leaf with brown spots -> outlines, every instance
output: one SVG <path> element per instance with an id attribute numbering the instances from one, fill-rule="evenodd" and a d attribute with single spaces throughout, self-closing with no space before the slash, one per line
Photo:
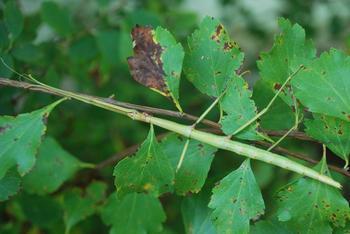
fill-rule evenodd
<path id="1" fill-rule="evenodd" d="M 300 102 L 312 112 L 336 117 L 344 120 L 350 122 L 350 56 L 336 49 L 331 49 L 330 51 L 322 53 L 320 57 L 316 59 L 310 64 L 306 65 L 306 69 L 298 73 L 292 82 L 296 97 L 300 100 Z"/>
<path id="2" fill-rule="evenodd" d="M 175 182 L 174 187 L 177 194 L 184 195 L 190 192 L 194 193 L 198 193 L 201 189 L 204 184 L 208 174 L 215 153 L 218 149 L 209 145 L 200 143 L 199 141 L 193 140 L 191 139 L 186 152 L 183 163 L 179 170 L 175 173 Z M 165 154 L 170 160 L 172 166 L 175 171 L 180 157 L 185 144 L 185 140 L 181 140 L 179 135 L 175 134 L 170 134 L 162 140 L 161 145 Z"/>
<path id="3" fill-rule="evenodd" d="M 307 135 L 323 143 L 338 156 L 344 160 L 347 166 L 349 164 L 350 146 L 350 122 L 345 121 L 341 119 L 336 118 L 324 115 L 317 114 L 313 114 L 314 119 L 305 121 L 306 131 Z"/>
<path id="4" fill-rule="evenodd" d="M 215 226 L 216 226 L 218 233 L 249 233 L 250 223 L 250 219 L 255 218 L 263 214 L 265 207 L 259 186 L 256 181 L 250 165 L 250 160 L 246 159 L 238 169 L 232 172 L 220 181 L 219 185 L 214 187 L 212 196 L 208 206 L 213 209 L 211 217 Z"/>
<path id="5" fill-rule="evenodd" d="M 288 77 L 299 69 L 301 65 L 307 65 L 315 57 L 316 51 L 311 40 L 306 40 L 305 35 L 305 31 L 299 24 L 292 24 L 288 19 L 281 18 L 277 21 L 282 32 L 276 36 L 273 47 L 270 51 L 261 53 L 259 61 L 257 63 L 262 83 L 267 87 L 269 92 L 276 93 L 278 90 Z M 290 86 L 286 86 L 280 94 L 279 97 L 290 106 L 294 105 Z"/>
<path id="6" fill-rule="evenodd" d="M 225 114 L 223 116 L 220 120 L 221 127 L 223 131 L 226 135 L 231 135 L 240 127 L 255 117 L 257 113 L 257 109 L 253 100 L 251 99 L 252 93 L 248 88 L 248 84 L 241 76 L 235 75 L 232 80 L 228 86 L 224 96 L 220 102 L 221 107 Z M 258 122 L 255 122 L 234 136 L 241 139 L 252 140 L 260 140 L 261 138 L 258 133 Z"/>
<path id="7" fill-rule="evenodd" d="M 297 231 L 301 233 L 325 233 L 326 229 L 330 234 L 332 229 L 331 224 L 336 227 L 344 227 L 346 223 L 350 218 L 350 208 L 347 200 L 343 198 L 339 190 L 315 180 L 305 178 L 301 178 L 296 181 L 278 193 L 278 206 L 279 208 L 277 214 L 280 221 L 285 222 L 292 229 L 297 228 L 293 231 Z M 314 169 L 324 175 L 330 176 L 325 158 L 324 157 Z M 304 227 L 301 230 L 300 227 Z"/>
<path id="8" fill-rule="evenodd" d="M 117 164 L 114 170 L 115 181 L 115 185 L 117 189 L 118 196 L 122 197 L 126 194 L 132 192 L 145 192 L 157 196 L 165 192 L 171 191 L 172 189 L 174 178 L 174 171 L 170 163 L 168 156 L 164 154 L 161 145 L 158 143 L 154 134 L 153 126 L 152 125 L 147 137 L 135 155 L 124 159 Z"/>
<path id="9" fill-rule="evenodd" d="M 200 92 L 210 96 L 217 97 L 224 91 L 230 80 L 234 79 L 237 69 L 241 66 L 244 56 L 235 42 L 231 40 L 221 23 L 217 19 L 210 17 L 204 18 L 199 27 L 188 39 L 189 50 L 185 57 L 184 70 L 186 76 Z"/>
<path id="10" fill-rule="evenodd" d="M 41 140 L 46 130 L 44 120 L 55 106 L 59 104 L 63 99 L 58 101 L 41 109 L 29 113 L 21 114 L 15 117 L 9 116 L 0 116 L 0 130 L 1 128 L 0 137 L 0 179 L 4 177 L 7 171 L 12 167 L 17 166 L 17 170 L 21 177 L 29 172 L 34 165 L 36 160 L 35 156 L 41 143 Z"/>
<path id="11" fill-rule="evenodd" d="M 167 97 L 171 97 L 178 109 L 181 110 L 179 103 L 179 91 L 180 77 L 182 69 L 182 64 L 184 56 L 184 52 L 180 43 L 177 43 L 173 36 L 165 29 L 158 27 L 155 30 L 150 27 L 145 27 L 137 26 L 133 28 L 131 35 L 132 35 L 134 47 L 134 56 L 127 59 L 132 77 L 139 83 L 156 91 Z"/>

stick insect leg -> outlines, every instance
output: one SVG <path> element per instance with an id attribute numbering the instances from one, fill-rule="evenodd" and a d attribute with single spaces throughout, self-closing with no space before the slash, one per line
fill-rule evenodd
<path id="1" fill-rule="evenodd" d="M 256 116 L 243 125 L 234 132 L 233 135 L 236 135 L 258 119 L 267 112 L 277 98 L 284 88 L 288 83 L 304 66 L 302 64 L 296 71 L 289 76 L 278 90 L 276 93 L 265 108 L 260 111 Z"/>
<path id="2" fill-rule="evenodd" d="M 295 121 L 293 126 L 280 138 L 272 145 L 266 150 L 269 151 L 270 151 L 275 147 L 285 138 L 289 135 L 292 131 L 297 130 L 298 127 L 300 122 L 301 122 L 301 118 L 299 121 L 299 108 L 298 108 L 296 99 L 292 90 L 292 96 L 295 109 Z"/>
<path id="3" fill-rule="evenodd" d="M 216 105 L 224 95 L 226 92 L 226 90 L 220 94 L 209 107 L 205 110 L 191 127 L 193 130 L 196 126 L 196 125 L 200 123 L 206 116 Z M 185 155 L 187 151 L 190 139 L 190 137 L 188 137 L 186 141 L 183 149 L 178 163 L 176 168 L 176 172 L 180 169 L 182 164 L 185 157 Z"/>

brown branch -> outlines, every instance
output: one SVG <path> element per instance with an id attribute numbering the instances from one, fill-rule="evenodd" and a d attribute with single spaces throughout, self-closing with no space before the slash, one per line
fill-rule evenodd
<path id="1" fill-rule="evenodd" d="M 305 141 L 309 141 L 316 142 L 316 140 L 308 136 L 304 133 L 299 131 L 293 131 L 287 136 L 293 138 Z M 264 130 L 262 131 L 271 137 L 276 136 L 282 136 L 288 131 L 284 130 L 280 131 L 268 130 Z"/>
<path id="2" fill-rule="evenodd" d="M 169 110 L 133 104 L 114 100 L 109 98 L 94 97 L 115 105 L 129 108 L 134 109 L 145 112 L 151 114 L 155 114 L 174 117 L 188 120 L 192 121 L 196 121 L 199 117 L 192 115 L 188 114 Z M 29 90 L 46 93 L 58 96 L 62 96 L 61 95 L 38 85 L 32 84 L 25 82 L 12 80 L 4 78 L 0 78 L 0 85 L 26 89 Z M 112 165 L 122 158 L 135 152 L 140 145 L 134 145 L 112 156 L 106 160 L 100 163 L 95 167 L 99 169 L 107 166 Z M 297 153 L 291 152 L 281 147 L 275 147 L 274 151 L 294 157 L 308 162 L 314 164 L 319 162 L 304 155 Z M 222 133 L 220 129 L 220 125 L 217 123 L 209 120 L 203 119 L 202 123 L 212 128 L 205 131 L 208 131 L 218 133 Z M 315 141 L 315 140 L 305 135 L 304 133 L 295 131 L 290 134 L 289 136 L 302 140 Z M 329 168 L 342 174 L 346 176 L 350 177 L 350 173 L 344 169 L 331 165 L 330 164 Z M 280 136 L 284 135 L 285 131 L 265 131 L 268 135 L 273 136 Z M 270 146 L 270 143 L 260 141 L 255 143 L 262 146 Z M 165 136 L 160 135 L 160 138 Z"/>
<path id="3" fill-rule="evenodd" d="M 114 105 L 133 109 L 151 114 L 173 117 L 188 120 L 194 122 L 199 118 L 193 115 L 181 112 L 152 107 L 139 105 L 115 100 L 111 98 L 104 98 L 83 94 L 86 96 L 90 96 L 104 101 Z M 46 93 L 58 96 L 63 96 L 60 94 L 56 93 L 41 86 L 25 82 L 12 80 L 4 78 L 0 78 L 0 85 L 4 86 L 8 86 L 18 88 L 22 88 L 28 90 Z M 316 141 L 303 133 L 296 131 L 292 131 L 287 137 L 292 137 L 297 139 L 311 141 Z M 221 125 L 211 120 L 203 119 L 201 123 L 211 128 L 221 129 Z M 261 130 L 270 136 L 283 136 L 287 131 L 275 131 Z M 82 95 L 80 92 L 76 94 Z"/>
<path id="4" fill-rule="evenodd" d="M 95 166 L 96 169 L 100 169 L 113 165 L 122 159 L 128 156 L 133 154 L 137 151 L 141 144 L 135 144 L 115 154 L 103 161 L 99 163 Z M 157 135 L 156 137 L 158 141 L 161 140 L 169 134 L 169 132 L 168 132 Z"/>
<path id="5" fill-rule="evenodd" d="M 167 116 L 184 119 L 189 120 L 195 122 L 198 118 L 198 117 L 190 114 L 174 111 L 164 109 L 138 105 L 120 101 L 115 100 L 111 98 L 104 98 L 88 95 L 82 94 L 88 96 L 94 97 L 114 105 L 133 109 L 152 114 Z M 46 93 L 58 96 L 63 96 L 60 94 L 56 93 L 41 86 L 25 82 L 12 80 L 4 78 L 0 78 L 0 85 L 26 89 L 29 90 Z M 200 122 L 209 127 L 220 129 L 220 125 L 217 123 L 210 120 L 205 119 Z M 81 92 L 76 94 L 82 95 Z"/>

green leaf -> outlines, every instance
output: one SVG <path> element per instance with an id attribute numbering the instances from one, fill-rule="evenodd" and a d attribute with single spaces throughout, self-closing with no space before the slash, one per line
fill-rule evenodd
<path id="1" fill-rule="evenodd" d="M 220 103 L 222 110 L 226 113 L 220 121 L 221 127 L 223 131 L 226 135 L 231 135 L 240 127 L 256 116 L 257 110 L 254 102 L 251 98 L 252 95 L 245 80 L 241 76 L 235 75 L 229 83 L 225 94 L 222 99 Z M 236 133 L 235 137 L 243 139 L 252 140 L 258 140 L 262 138 L 257 134 L 258 122 L 253 123 L 237 134 Z"/>
<path id="2" fill-rule="evenodd" d="M 162 67 L 165 74 L 164 77 L 165 83 L 176 106 L 181 109 L 179 103 L 179 91 L 180 79 L 182 68 L 184 56 L 184 52 L 183 48 L 181 44 L 176 42 L 176 41 L 172 34 L 167 30 L 161 27 L 157 27 L 154 33 L 154 39 L 158 42 L 162 49 L 162 54 L 161 52 L 160 60 L 162 63 Z"/>
<path id="3" fill-rule="evenodd" d="M 152 233 L 159 233 L 162 229 L 162 222 L 165 222 L 166 217 L 161 204 L 158 199 L 149 194 L 137 193 L 130 193 L 126 195 L 122 198 L 118 200 L 117 193 L 111 194 L 102 210 L 102 219 L 106 225 L 112 226 L 109 233 L 112 234 L 118 234 L 131 233 L 135 234 Z"/>
<path id="4" fill-rule="evenodd" d="M 215 228 L 212 221 L 210 217 L 213 211 L 207 207 L 208 200 L 204 199 L 202 195 L 194 195 L 196 196 L 187 197 L 182 201 L 181 210 L 183 221 L 185 228 L 185 232 L 188 234 L 215 234 L 216 232 Z"/>
<path id="5" fill-rule="evenodd" d="M 350 71 L 350 57 L 344 53 L 335 49 L 331 49 L 329 52 L 325 52 L 321 54 L 320 58 L 316 59 L 311 63 L 292 80 L 292 84 L 295 89 L 295 94 L 302 104 L 309 109 L 309 111 L 332 116 L 348 121 L 350 121 L 350 91 L 349 93 L 350 81 L 349 77 Z"/>
<path id="6" fill-rule="evenodd" d="M 279 222 L 276 220 L 263 220 L 256 223 L 252 226 L 251 225 L 251 229 L 250 233 L 253 234 L 290 234 L 294 233 L 282 224 L 284 223 Z"/>
<path id="7" fill-rule="evenodd" d="M 10 78 L 12 76 L 13 72 L 0 61 L 0 76 L 7 78 Z M 1 55 L 0 55 L 6 65 L 13 68 L 14 67 L 14 63 L 13 58 L 11 55 L 12 54 L 6 54 L 8 53 L 3 54 L 0 52 Z"/>
<path id="8" fill-rule="evenodd" d="M 51 197 L 45 196 L 30 195 L 25 193 L 20 196 L 20 204 L 22 208 L 23 212 L 26 217 L 31 223 L 40 226 L 38 227 L 46 228 L 51 226 L 55 224 L 61 220 L 63 215 L 62 208 L 60 204 L 55 200 Z"/>
<path id="9" fill-rule="evenodd" d="M 0 202 L 3 201 L 7 200 L 12 196 L 18 193 L 18 192 L 20 188 L 21 181 L 19 176 L 16 170 L 9 170 L 6 174 L 1 180 L 0 178 Z"/>
<path id="10" fill-rule="evenodd" d="M 315 57 L 316 51 L 311 41 L 305 40 L 305 31 L 300 25 L 296 24 L 292 25 L 290 21 L 282 18 L 280 18 L 278 22 L 282 32 L 276 38 L 272 49 L 268 53 L 264 52 L 260 54 L 261 59 L 257 63 L 260 73 L 261 79 L 268 85 L 270 92 L 276 92 L 290 75 L 297 71 L 301 65 L 307 65 Z M 286 86 L 279 96 L 288 104 L 293 106 L 290 90 L 290 86 Z"/>
<path id="11" fill-rule="evenodd" d="M 291 108 L 281 98 L 277 98 L 269 109 L 264 115 L 260 117 L 259 125 L 264 129 L 276 130 L 289 129 L 294 126 L 295 122 L 295 114 Z M 255 83 L 253 91 L 253 98 L 259 110 L 261 110 L 266 107 L 273 97 L 275 93 L 271 92 L 269 84 L 262 79 L 260 79 Z"/>
<path id="12" fill-rule="evenodd" d="M 23 179 L 23 189 L 29 193 L 44 194 L 52 193 L 57 190 L 64 182 L 72 177 L 80 168 L 88 166 L 88 165 L 81 162 L 73 156 L 67 152 L 51 137 L 47 137 L 40 146 L 39 151 L 37 158 L 37 161 L 32 171 L 25 175 Z"/>
<path id="13" fill-rule="evenodd" d="M 85 36 L 73 42 L 70 46 L 68 54 L 69 54 L 70 59 L 71 59 L 75 62 L 82 63 L 86 63 L 94 58 L 95 58 L 98 53 L 96 42 L 94 38 L 95 37 L 88 35 L 90 36 Z"/>
<path id="14" fill-rule="evenodd" d="M 346 222 L 348 223 L 344 226 L 346 227 L 341 227 L 340 229 L 340 227 L 335 229 L 333 233 L 336 234 L 346 234 L 350 233 L 350 222 Z"/>
<path id="15" fill-rule="evenodd" d="M 113 174 L 115 177 L 115 184 L 117 188 L 118 195 L 124 195 L 130 192 L 146 192 L 157 196 L 170 190 L 173 183 L 174 175 L 174 171 L 167 156 L 165 155 L 154 134 L 153 126 L 152 124 L 147 138 L 143 143 L 138 151 L 134 156 L 126 158 L 119 162 L 115 168 Z"/>
<path id="16" fill-rule="evenodd" d="M 161 18 L 155 11 L 151 11 L 146 9 L 138 8 L 135 9 L 128 14 L 126 16 L 126 25 L 127 31 L 131 31 L 134 26 L 137 25 L 148 25 L 154 28 L 158 26 L 162 25 Z"/>
<path id="17" fill-rule="evenodd" d="M 62 99 L 41 109 L 29 113 L 21 114 L 15 117 L 9 116 L 0 116 L 0 179 L 4 177 L 7 171 L 12 167 L 17 165 L 17 170 L 20 175 L 23 176 L 31 170 L 35 163 L 35 156 L 41 143 L 41 139 L 46 130 L 46 121 L 49 114 L 55 106 L 64 100 Z"/>
<path id="18" fill-rule="evenodd" d="M 204 184 L 208 174 L 214 155 L 217 150 L 216 148 L 206 144 L 200 142 L 195 140 L 190 140 L 183 162 L 179 170 L 175 174 L 175 185 L 174 183 L 175 190 L 178 194 L 183 195 L 187 194 L 188 192 L 197 193 L 199 192 Z M 186 141 L 183 137 L 176 134 L 170 134 L 162 140 L 161 145 L 165 154 L 169 157 L 172 166 L 175 172 L 178 163 Z"/>
<path id="19" fill-rule="evenodd" d="M 314 119 L 305 121 L 306 130 L 305 131 L 309 136 L 323 143 L 339 157 L 346 161 L 347 166 L 349 162 L 350 146 L 350 122 L 347 122 L 340 119 L 324 115 L 317 114 L 313 114 Z"/>
<path id="20" fill-rule="evenodd" d="M 19 36 L 23 29 L 23 17 L 16 3 L 16 1 L 7 1 L 4 11 L 4 22 L 10 35 L 10 38 L 13 40 L 17 38 Z"/>
<path id="21" fill-rule="evenodd" d="M 10 39 L 9 38 L 7 29 L 5 24 L 2 20 L 0 23 L 0 51 L 6 51 L 6 50 L 8 47 L 10 43 Z M 0 65 L 1 67 L 1 62 Z M 6 52 L 5 54 L 7 54 Z"/>
<path id="22" fill-rule="evenodd" d="M 76 188 L 72 190 L 65 193 L 63 202 L 64 212 L 64 219 L 66 227 L 66 233 L 70 232 L 71 228 L 79 222 L 85 219 L 95 213 L 100 204 L 105 198 L 105 192 L 107 187 L 105 183 L 99 182 L 92 182 L 86 189 L 85 193 L 80 189 Z"/>
<path id="23" fill-rule="evenodd" d="M 111 31 L 101 31 L 97 33 L 96 38 L 96 43 L 102 57 L 102 63 L 106 64 L 106 66 L 114 66 L 118 64 L 118 60 L 116 58 L 118 57 L 119 53 L 119 36 L 120 38 L 119 32 L 114 30 L 109 30 Z"/>
<path id="24" fill-rule="evenodd" d="M 16 47 L 12 50 L 12 54 L 14 58 L 20 61 L 28 63 L 33 63 L 37 62 L 43 57 L 43 53 L 40 51 L 39 47 L 34 45 L 30 43 L 24 43 Z"/>
<path id="25" fill-rule="evenodd" d="M 41 17 L 43 22 L 45 22 L 60 35 L 63 36 L 68 36 L 73 30 L 73 26 L 71 18 L 69 14 L 69 10 L 61 8 L 58 4 L 52 1 L 46 1 L 42 3 L 41 8 Z"/>
<path id="26" fill-rule="evenodd" d="M 250 166 L 250 160 L 246 159 L 238 169 L 232 172 L 220 181 L 218 185 L 213 190 L 213 194 L 210 202 L 208 206 L 214 210 L 212 214 L 212 219 L 219 233 L 249 233 L 249 220 L 256 217 L 264 213 L 264 202 L 259 188 L 257 184 L 253 173 Z"/>
<path id="27" fill-rule="evenodd" d="M 231 79 L 233 79 L 235 72 L 240 66 L 244 56 L 235 42 L 231 41 L 222 24 L 216 19 L 207 16 L 202 22 L 199 27 L 188 39 L 189 50 L 185 57 L 184 70 L 187 77 L 194 85 L 200 91 L 205 94 L 216 97 L 222 93 Z"/>
<path id="28" fill-rule="evenodd" d="M 312 179 L 305 178 L 301 178 L 296 181 L 278 193 L 278 217 L 280 221 L 290 221 L 287 223 L 302 233 L 331 233 L 330 221 L 336 227 L 345 225 L 346 221 L 350 219 L 350 212 L 349 205 L 346 199 L 343 198 L 339 190 L 337 189 Z M 330 176 L 325 157 L 314 169 L 322 174 Z M 303 226 L 303 230 L 299 228 Z"/>

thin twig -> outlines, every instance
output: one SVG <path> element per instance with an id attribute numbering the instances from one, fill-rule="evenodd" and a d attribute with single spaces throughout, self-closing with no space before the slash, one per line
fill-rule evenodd
<path id="1" fill-rule="evenodd" d="M 114 105 L 133 109 L 151 114 L 160 115 L 178 118 L 188 120 L 192 122 L 197 121 L 199 117 L 189 114 L 176 111 L 168 110 L 164 109 L 138 105 L 125 102 L 119 101 L 109 98 L 104 98 L 88 95 L 84 95 L 94 97 Z M 41 86 L 25 82 L 12 80 L 4 78 L 0 78 L 0 85 L 26 89 L 28 90 L 46 93 L 58 96 L 63 96 L 60 94 L 56 93 Z M 316 141 L 303 133 L 298 131 L 294 131 L 289 134 L 289 136 L 297 139 L 311 141 Z M 201 122 L 201 123 L 211 128 L 219 129 L 221 128 L 220 124 L 210 120 L 204 119 Z M 277 131 L 261 130 L 271 136 L 283 136 L 287 131 Z"/>
<path id="2" fill-rule="evenodd" d="M 306 135 L 305 134 L 305 133 L 298 131 L 293 131 L 287 136 L 293 138 L 305 141 L 309 141 L 316 142 L 316 140 Z M 268 130 L 264 130 L 262 131 L 271 137 L 275 136 L 277 136 L 275 137 L 284 135 L 287 131 L 286 130 L 280 131 Z"/>
<path id="3" fill-rule="evenodd" d="M 115 100 L 111 98 L 103 98 L 90 95 L 83 95 L 87 96 L 94 97 L 114 105 L 133 109 L 151 114 L 167 116 L 184 119 L 189 120 L 194 122 L 199 118 L 193 115 L 176 111 L 168 110 L 164 109 L 138 105 L 120 101 Z M 0 85 L 26 89 L 29 90 L 46 93 L 58 96 L 62 96 L 62 95 L 54 92 L 38 85 L 32 84 L 25 82 L 12 80 L 4 78 L 0 78 Z M 219 128 L 220 130 L 220 126 L 218 123 L 205 119 L 201 123 L 213 128 Z M 75 93 L 80 95 L 80 93 Z"/>
<path id="4" fill-rule="evenodd" d="M 124 158 L 135 153 L 137 151 L 141 144 L 135 144 L 109 157 L 105 160 L 99 163 L 95 166 L 95 169 L 102 169 L 109 166 L 114 165 L 119 161 Z M 156 136 L 157 141 L 161 140 L 169 134 L 169 132 L 165 132 Z"/>

